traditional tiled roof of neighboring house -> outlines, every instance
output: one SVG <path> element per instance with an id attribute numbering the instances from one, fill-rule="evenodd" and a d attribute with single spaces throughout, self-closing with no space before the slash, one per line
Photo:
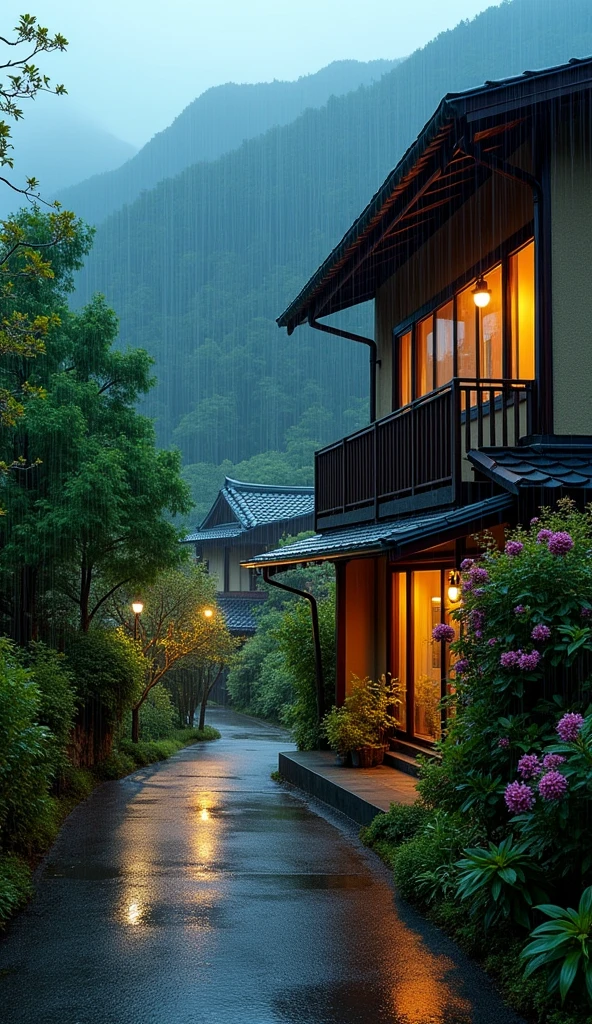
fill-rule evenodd
<path id="1" fill-rule="evenodd" d="M 513 505 L 513 499 L 507 494 L 500 494 L 462 508 L 418 515 L 395 521 L 351 527 L 326 532 L 262 554 L 243 564 L 252 567 L 297 564 L 304 561 L 331 560 L 345 557 L 355 553 L 383 553 L 387 550 L 401 550 L 419 541 L 439 543 L 446 539 L 445 535 L 452 532 L 458 527 L 477 530 L 493 525 L 503 512 Z"/>
<path id="2" fill-rule="evenodd" d="M 221 492 L 239 520 L 246 529 L 270 523 L 314 514 L 314 487 L 306 487 L 250 484 L 227 478 Z"/>
<path id="3" fill-rule="evenodd" d="M 565 438 L 533 439 L 532 443 L 522 444 L 516 447 L 490 447 L 468 453 L 468 457 L 476 469 L 511 493 L 516 494 L 524 488 L 569 489 L 592 489 L 592 437 L 586 438 Z"/>
<path id="4" fill-rule="evenodd" d="M 256 630 L 257 622 L 254 612 L 266 597 L 265 592 L 260 595 L 246 594 L 242 595 L 234 594 L 220 594 L 216 597 L 229 631 L 236 636 L 248 636 L 254 634 Z"/>
<path id="5" fill-rule="evenodd" d="M 314 488 L 306 486 L 291 486 L 260 484 L 237 481 L 227 477 L 212 507 L 199 528 L 184 539 L 183 543 L 196 543 L 236 538 L 250 530 L 275 523 L 288 523 L 296 519 L 298 531 L 312 527 L 314 514 Z"/>

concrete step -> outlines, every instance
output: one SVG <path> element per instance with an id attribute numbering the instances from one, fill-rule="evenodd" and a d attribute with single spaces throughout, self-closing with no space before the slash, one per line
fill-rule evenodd
<path id="1" fill-rule="evenodd" d="M 419 777 L 419 765 L 416 758 L 405 753 L 393 750 L 385 751 L 384 760 L 385 766 L 396 769 L 416 778 Z"/>

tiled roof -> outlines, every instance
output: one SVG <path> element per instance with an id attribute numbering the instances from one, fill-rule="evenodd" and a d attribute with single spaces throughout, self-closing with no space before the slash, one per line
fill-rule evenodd
<path id="1" fill-rule="evenodd" d="M 586 439 L 563 440 L 542 440 L 512 448 L 492 447 L 469 452 L 468 457 L 474 467 L 513 494 L 524 488 L 575 489 L 592 489 L 592 438 Z"/>
<path id="2" fill-rule="evenodd" d="M 418 515 L 395 521 L 344 528 L 317 535 L 257 556 L 245 565 L 251 566 L 284 565 L 301 562 L 343 557 L 351 553 L 383 552 L 425 538 L 427 544 L 430 538 L 460 526 L 473 526 L 477 530 L 490 517 L 512 506 L 514 500 L 505 493 L 462 508 Z"/>
<path id="3" fill-rule="evenodd" d="M 228 539 L 239 536 L 245 532 L 243 527 L 237 523 L 232 523 L 228 524 L 222 524 L 208 529 L 198 530 L 184 538 L 182 543 L 199 542 Z"/>
<path id="4" fill-rule="evenodd" d="M 262 598 L 228 596 L 220 593 L 216 599 L 223 614 L 228 628 L 231 633 L 238 636 L 243 635 L 251 635 L 256 631 L 257 621 L 253 611 L 262 604 Z M 266 595 L 262 594 L 263 600 Z"/>
<path id="5" fill-rule="evenodd" d="M 247 529 L 270 523 L 314 515 L 314 487 L 275 486 L 246 483 L 227 478 L 221 492 L 241 524 Z"/>

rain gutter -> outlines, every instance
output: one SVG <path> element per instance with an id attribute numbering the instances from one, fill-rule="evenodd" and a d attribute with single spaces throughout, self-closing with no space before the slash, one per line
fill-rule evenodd
<path id="1" fill-rule="evenodd" d="M 320 331 L 331 334 L 344 339 L 364 344 L 369 347 L 369 368 L 370 376 L 369 399 L 369 408 L 370 422 L 373 423 L 376 419 L 376 370 L 380 363 L 377 354 L 377 345 L 374 339 L 369 338 L 331 326 L 318 322 L 311 311 L 308 317 L 309 326 Z"/>
<path id="2" fill-rule="evenodd" d="M 263 578 L 265 583 L 305 599 L 310 603 L 315 664 L 316 703 L 317 707 L 317 719 L 320 724 L 325 711 L 325 698 L 319 623 L 317 602 L 314 596 L 309 592 L 281 583 L 272 577 L 269 567 L 263 567 Z"/>

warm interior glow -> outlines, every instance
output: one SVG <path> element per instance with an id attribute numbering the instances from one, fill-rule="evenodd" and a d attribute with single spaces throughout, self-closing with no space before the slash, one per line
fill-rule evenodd
<path id="1" fill-rule="evenodd" d="M 509 262 L 511 309 L 512 374 L 514 378 L 528 380 L 535 379 L 535 275 L 534 242 L 532 241 L 510 257 Z"/>
<path id="2" fill-rule="evenodd" d="M 401 704 L 397 706 L 396 714 L 401 729 L 405 730 L 407 726 L 407 573 L 403 572 L 393 573 L 393 609 L 395 617 L 393 635 L 396 639 L 394 654 L 394 664 L 393 675 L 397 682 L 397 691 Z"/>
<path id="3" fill-rule="evenodd" d="M 449 382 L 453 377 L 454 317 L 453 303 L 451 300 L 436 311 L 436 386 L 439 387 Z"/>
<path id="4" fill-rule="evenodd" d="M 479 374 L 482 379 L 497 379 L 503 376 L 502 316 L 502 269 L 500 264 L 488 273 L 489 300 L 487 306 L 479 308 L 480 334 L 479 343 Z"/>
<path id="5" fill-rule="evenodd" d="M 415 398 L 419 397 L 432 391 L 434 386 L 433 379 L 433 317 L 431 315 L 418 323 L 416 329 L 415 354 Z"/>
<path id="6" fill-rule="evenodd" d="M 134 613 L 134 614 L 138 615 L 142 613 L 143 609 L 143 603 L 138 601 L 136 601 L 132 603 L 132 609 Z"/>
<path id="7" fill-rule="evenodd" d="M 488 306 L 491 300 L 491 293 L 486 280 L 480 276 L 472 292 L 474 302 L 477 307 L 482 308 Z"/>
<path id="8" fill-rule="evenodd" d="M 439 702 L 441 698 L 441 668 L 442 645 L 432 643 L 432 630 L 441 620 L 441 598 L 438 593 L 441 586 L 441 570 L 415 571 L 412 575 L 413 599 L 413 655 L 414 677 L 414 735 L 429 740 L 439 739 L 441 730 Z"/>
<path id="9" fill-rule="evenodd" d="M 412 334 L 410 331 L 399 338 L 398 349 L 398 401 L 399 407 L 406 405 L 412 401 L 412 364 L 411 360 L 412 338 Z"/>

